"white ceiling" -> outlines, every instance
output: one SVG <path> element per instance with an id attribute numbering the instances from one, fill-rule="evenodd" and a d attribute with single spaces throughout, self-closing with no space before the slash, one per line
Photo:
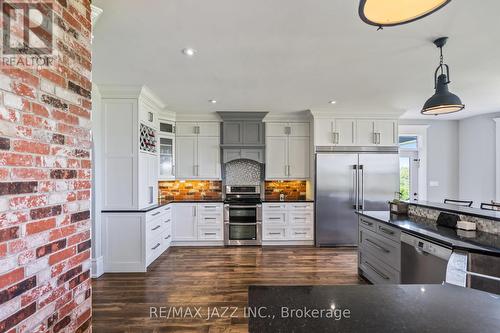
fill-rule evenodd
<path id="1" fill-rule="evenodd" d="M 425 100 L 433 94 L 433 72 L 438 63 L 438 51 L 430 41 L 442 35 L 451 37 L 445 49 L 445 60 L 451 67 L 451 91 L 460 96 L 466 105 L 465 111 L 438 119 L 457 119 L 483 113 L 500 111 L 500 27 L 499 22 L 500 0 L 453 0 L 449 5 L 430 16 L 410 24 L 377 31 L 375 27 L 364 24 L 358 17 L 358 0 L 143 0 L 93 0 L 94 4 L 104 10 L 95 27 L 94 36 L 93 76 L 96 83 L 115 84 L 146 84 L 168 105 L 168 109 L 177 112 L 210 112 L 218 110 L 253 110 L 277 112 L 292 112 L 318 108 L 352 112 L 368 111 L 372 112 L 405 111 L 404 118 L 421 118 L 419 111 Z M 186 47 L 193 47 L 198 51 L 193 58 L 186 57 L 180 51 Z M 332 99 L 338 101 L 334 106 L 327 103 Z M 217 104 L 208 103 L 209 99 L 217 99 Z"/>

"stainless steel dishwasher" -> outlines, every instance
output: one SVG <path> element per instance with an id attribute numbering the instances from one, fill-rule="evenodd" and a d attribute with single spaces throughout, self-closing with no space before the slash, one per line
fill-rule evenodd
<path id="1" fill-rule="evenodd" d="M 446 280 L 446 274 L 447 264 L 452 252 L 451 248 L 445 247 L 417 237 L 402 232 L 401 237 L 401 284 L 440 284 Z"/>

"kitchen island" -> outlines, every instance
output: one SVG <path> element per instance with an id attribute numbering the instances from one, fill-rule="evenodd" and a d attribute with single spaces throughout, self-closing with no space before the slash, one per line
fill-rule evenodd
<path id="1" fill-rule="evenodd" d="M 249 286 L 249 309 L 261 309 L 260 315 L 249 316 L 249 333 L 284 332 L 413 332 L 483 332 L 500 332 L 500 296 L 465 288 L 444 284 L 446 285 L 379 285 L 349 286 Z"/>

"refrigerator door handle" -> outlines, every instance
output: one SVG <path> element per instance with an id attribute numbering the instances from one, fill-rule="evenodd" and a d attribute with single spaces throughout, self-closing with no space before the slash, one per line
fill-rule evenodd
<path id="1" fill-rule="evenodd" d="M 353 209 L 358 210 L 359 199 L 358 190 L 358 166 L 356 165 L 352 165 L 353 173 L 353 186 L 352 191 L 353 195 L 352 200 L 353 198 L 353 204 L 352 202 Z"/>
<path id="2" fill-rule="evenodd" d="M 363 165 L 359 165 L 360 175 L 360 185 L 361 199 L 359 205 L 359 210 L 363 210 L 364 208 L 364 167 Z"/>

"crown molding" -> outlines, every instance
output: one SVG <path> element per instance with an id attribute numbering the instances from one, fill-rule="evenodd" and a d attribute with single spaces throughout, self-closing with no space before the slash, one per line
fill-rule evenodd
<path id="1" fill-rule="evenodd" d="M 184 121 L 197 122 L 212 121 L 221 122 L 222 120 L 219 115 L 215 112 L 205 113 L 183 113 L 177 112 L 175 113 L 176 117 L 176 121 Z"/>
<path id="2" fill-rule="evenodd" d="M 312 109 L 308 110 L 314 119 L 342 118 L 377 119 L 392 119 L 399 118 L 403 115 L 405 111 L 396 110 L 380 112 L 353 111 L 349 111 L 341 110 L 340 111 L 328 109 Z"/>
<path id="3" fill-rule="evenodd" d="M 148 102 L 153 104 L 160 109 L 164 109 L 166 106 L 159 97 L 152 92 L 147 86 L 143 85 L 119 85 L 97 84 L 98 88 L 103 98 L 132 98 L 136 99 L 141 98 Z"/>
<path id="4" fill-rule="evenodd" d="M 311 113 L 308 111 L 299 111 L 299 112 L 277 113 L 268 113 L 265 118 L 264 116 L 263 122 L 310 122 L 312 119 Z"/>

